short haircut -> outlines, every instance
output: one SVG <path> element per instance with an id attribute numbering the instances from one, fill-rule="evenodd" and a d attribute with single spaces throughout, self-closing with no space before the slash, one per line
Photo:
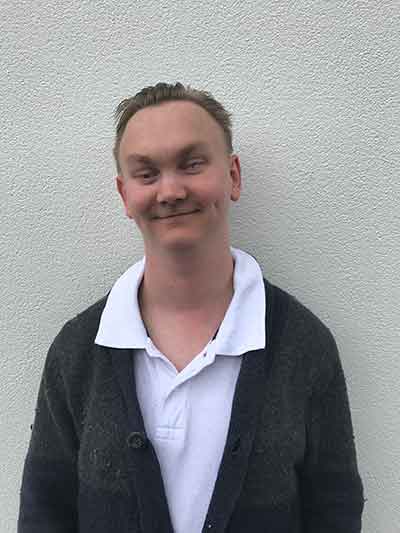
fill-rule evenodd
<path id="1" fill-rule="evenodd" d="M 232 136 L 232 127 L 231 116 L 221 104 L 208 92 L 195 89 L 189 86 L 185 86 L 181 83 L 171 84 L 160 82 L 156 84 L 157 85 L 145 87 L 132 97 L 122 100 L 117 107 L 115 112 L 116 132 L 114 147 L 113 152 L 118 172 L 121 172 L 119 161 L 119 151 L 120 143 L 128 122 L 134 114 L 143 109 L 150 106 L 155 106 L 170 101 L 187 101 L 195 103 L 201 107 L 211 115 L 223 130 L 227 148 L 229 153 L 233 153 Z"/>

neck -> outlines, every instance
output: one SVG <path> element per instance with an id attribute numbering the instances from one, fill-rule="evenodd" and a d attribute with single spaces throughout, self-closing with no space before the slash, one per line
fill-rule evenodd
<path id="1" fill-rule="evenodd" d="M 146 260 L 144 276 L 140 289 L 140 298 L 141 304 L 154 307 L 167 312 L 193 311 L 215 306 L 216 301 L 230 300 L 233 294 L 233 260 L 228 241 L 224 246 L 211 250 L 200 249 L 180 250 L 179 253 L 146 254 Z"/>

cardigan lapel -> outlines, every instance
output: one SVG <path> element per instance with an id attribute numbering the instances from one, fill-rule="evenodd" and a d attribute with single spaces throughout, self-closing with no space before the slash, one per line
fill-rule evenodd
<path id="1" fill-rule="evenodd" d="M 215 533 L 223 533 L 226 529 L 241 491 L 247 471 L 249 458 L 253 445 L 265 390 L 266 376 L 271 365 L 271 338 L 273 303 L 274 291 L 272 286 L 264 279 L 265 288 L 267 293 L 266 330 L 266 348 L 244 353 L 233 400 L 231 418 L 225 447 L 218 474 L 204 526 L 204 530 L 209 530 Z"/>
<path id="2" fill-rule="evenodd" d="M 114 371 L 120 384 L 128 415 L 127 442 L 129 462 L 129 469 L 139 506 L 140 520 L 144 533 L 173 533 L 172 526 L 159 463 L 155 452 L 150 440 L 146 436 L 144 423 L 137 396 L 133 368 L 133 350 L 109 348 L 112 354 L 112 362 Z M 136 445 L 129 448 L 129 440 L 132 440 L 132 434 L 136 434 Z M 137 438 L 139 433 L 139 441 Z"/>
<path id="3" fill-rule="evenodd" d="M 244 354 L 242 363 L 235 391 L 232 407 L 231 419 L 225 447 L 213 493 L 205 522 L 205 530 L 209 529 L 215 533 L 225 531 L 236 502 L 240 494 L 247 470 L 249 456 L 251 451 L 257 426 L 258 415 L 261 407 L 265 385 L 265 350 L 261 349 Z"/>

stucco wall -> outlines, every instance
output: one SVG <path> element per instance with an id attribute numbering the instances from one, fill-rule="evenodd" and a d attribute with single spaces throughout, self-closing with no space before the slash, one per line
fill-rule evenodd
<path id="1" fill-rule="evenodd" d="M 269 279 L 294 294 L 324 320 L 336 335 L 348 381 L 360 467 L 367 499 L 363 532 L 368 533 L 398 533 L 400 520 L 400 361 L 399 354 L 400 246 L 399 125 L 400 5 L 399 1 L 320 1 L 242 0 L 193 2 L 164 0 L 130 1 L 16 1 L 0 2 L 1 75 L 0 288 L 0 373 L 0 465 L 0 532 L 15 533 L 19 488 L 39 381 L 48 345 L 64 322 L 105 293 L 119 274 L 142 255 L 139 232 L 126 220 L 114 189 L 111 150 L 113 135 L 112 112 L 119 100 L 156 81 L 181 81 L 210 90 L 234 113 L 235 147 L 241 157 L 244 185 L 242 200 L 232 209 L 232 243 L 256 255 Z"/>

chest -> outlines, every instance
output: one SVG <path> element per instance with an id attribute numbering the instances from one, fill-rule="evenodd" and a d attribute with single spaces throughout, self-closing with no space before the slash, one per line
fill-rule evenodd
<path id="1" fill-rule="evenodd" d="M 176 531 L 201 531 L 202 527 L 211 498 L 226 442 L 231 414 L 233 396 L 242 358 L 217 356 L 214 361 L 212 352 L 204 359 L 193 360 L 181 373 L 172 372 L 170 366 L 165 360 L 148 356 L 143 350 L 136 354 L 134 363 L 137 394 L 147 433 L 154 447 L 159 463 L 173 524 Z"/>
<path id="2" fill-rule="evenodd" d="M 119 504 L 126 501 L 123 516 L 129 508 L 133 514 L 138 513 L 135 505 L 136 495 L 146 494 L 145 503 L 153 497 L 157 483 L 167 488 L 167 497 L 176 503 L 175 509 L 181 509 L 182 503 L 189 496 L 193 504 L 187 506 L 188 510 L 199 505 L 196 487 L 201 485 L 204 497 L 203 518 L 214 489 L 218 495 L 226 495 L 228 486 L 240 493 L 240 507 L 269 506 L 278 501 L 283 502 L 291 500 L 296 491 L 296 464 L 303 454 L 304 436 L 298 429 L 302 424 L 301 402 L 287 390 L 292 379 L 280 379 L 275 386 L 269 379 L 264 381 L 259 372 L 254 372 L 254 378 L 250 379 L 248 374 L 253 365 L 257 368 L 257 354 L 250 354 L 252 365 L 241 365 L 241 371 L 246 367 L 235 387 L 236 402 L 232 400 L 232 411 L 224 406 L 226 421 L 225 428 L 215 417 L 218 400 L 211 389 L 205 395 L 203 388 L 194 391 L 194 410 L 198 407 L 206 425 L 198 424 L 197 410 L 192 412 L 186 421 L 188 432 L 199 430 L 192 434 L 190 446 L 161 439 L 151 439 L 156 453 L 149 447 L 144 450 L 131 449 L 127 444 L 127 436 L 133 430 L 142 431 L 137 416 L 128 416 L 128 412 L 136 401 L 136 395 L 131 394 L 135 388 L 145 423 L 155 425 L 146 432 L 157 436 L 157 427 L 164 424 L 162 416 L 167 414 L 167 425 L 174 423 L 169 410 L 159 412 L 150 401 L 158 394 L 156 379 L 150 389 L 150 395 L 143 374 L 132 380 L 123 378 L 131 373 L 131 359 L 123 364 L 123 354 L 116 352 L 115 359 L 116 364 L 112 369 L 106 360 L 98 358 L 90 382 L 86 388 L 89 393 L 80 441 L 79 468 L 80 480 L 93 491 L 107 495 L 117 494 Z M 216 386 L 214 392 L 226 400 L 227 394 L 212 374 L 209 381 Z M 255 388 L 262 387 L 262 402 L 259 406 L 252 400 L 256 397 Z M 234 442 L 239 444 L 236 454 L 227 452 L 223 461 L 223 451 L 230 450 Z M 254 427 L 256 435 L 250 451 L 249 436 Z M 188 473 L 199 472 L 196 484 Z M 213 457 L 213 467 L 204 468 L 204 461 L 208 462 Z M 154 516 L 154 506 L 149 504 L 149 518 Z M 202 381 L 207 374 L 201 371 L 196 377 Z M 176 475 L 180 470 L 182 478 L 178 484 Z M 189 464 L 191 460 L 187 451 L 192 451 L 193 464 Z M 215 477 L 220 473 L 220 480 L 219 489 Z M 148 412 L 157 414 L 152 422 Z M 178 426 L 183 421 L 178 416 L 175 420 Z M 157 501 L 165 501 L 160 491 Z M 229 441 L 229 423 L 233 432 Z M 121 364 L 125 365 L 121 371 L 117 371 Z M 251 416 L 256 410 L 257 416 Z"/>

